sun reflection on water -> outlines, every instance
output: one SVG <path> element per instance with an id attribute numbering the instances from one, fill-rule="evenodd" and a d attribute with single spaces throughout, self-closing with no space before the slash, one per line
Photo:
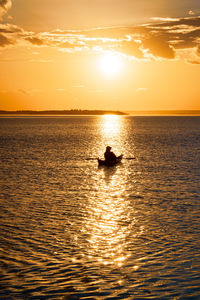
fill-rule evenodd
<path id="1" fill-rule="evenodd" d="M 124 200 L 125 186 L 125 177 L 118 168 L 104 168 L 99 170 L 96 174 L 95 183 L 96 181 L 95 191 L 92 196 L 88 199 L 84 221 L 81 228 L 81 236 L 85 238 L 85 242 L 81 246 L 85 259 L 90 259 L 97 262 L 99 264 L 108 265 L 112 265 L 116 267 L 120 267 L 123 265 L 130 255 L 128 248 L 128 240 L 135 222 L 135 218 L 130 215 L 130 211 L 129 202 Z"/>
<path id="2" fill-rule="evenodd" d="M 121 121 L 121 117 L 117 115 L 107 114 L 102 116 L 103 120 L 102 127 L 102 134 L 106 136 L 107 137 L 112 137 L 114 135 L 119 135 L 120 133 Z"/>
<path id="3" fill-rule="evenodd" d="M 127 258 L 128 254 L 126 250 L 126 238 L 129 233 L 127 224 L 128 220 L 124 223 L 122 217 L 125 212 L 127 217 L 127 211 L 126 205 L 123 200 L 119 198 L 115 195 L 108 196 L 105 192 L 102 191 L 97 201 L 94 202 L 94 199 L 91 199 L 90 205 L 90 209 L 85 228 L 90 234 L 88 241 L 88 255 L 91 255 L 92 257 L 96 257 L 98 261 L 104 264 L 116 264 L 117 266 L 121 266 Z"/>
<path id="4" fill-rule="evenodd" d="M 99 133 L 101 137 L 101 140 L 98 146 L 98 152 L 100 157 L 103 157 L 103 153 L 105 152 L 105 147 L 109 145 L 110 146 L 112 147 L 112 151 L 117 155 L 123 154 L 121 152 L 123 149 L 123 141 L 122 141 L 124 133 L 124 123 L 123 116 L 111 114 L 107 114 L 102 116 L 99 118 Z"/>
<path id="5" fill-rule="evenodd" d="M 109 168 L 100 168 L 90 174 L 90 182 L 87 200 L 80 203 L 81 207 L 81 211 L 84 211 L 84 215 L 82 215 L 81 219 L 76 221 L 78 225 L 79 230 L 74 239 L 77 249 L 77 253 L 84 262 L 89 260 L 89 263 L 107 266 L 112 266 L 112 268 L 119 268 L 126 265 L 128 259 L 131 254 L 129 247 L 133 237 L 140 234 L 137 220 L 127 194 L 127 179 L 128 173 L 123 164 Z M 124 145 L 123 138 L 126 135 L 124 117 L 116 115 L 104 115 L 97 119 L 98 123 L 98 129 L 101 136 L 101 140 L 98 145 L 94 145 L 100 149 L 102 155 L 105 150 L 105 146 L 110 145 L 115 153 L 119 155 L 124 152 Z"/>

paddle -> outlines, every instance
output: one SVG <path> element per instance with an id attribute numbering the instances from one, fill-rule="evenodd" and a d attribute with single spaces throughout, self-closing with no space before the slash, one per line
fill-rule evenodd
<path id="1" fill-rule="evenodd" d="M 87 158 L 84 160 L 97 160 L 97 158 Z"/>
<path id="2" fill-rule="evenodd" d="M 124 157 L 123 158 L 123 159 L 130 160 L 137 159 L 134 157 L 126 157 L 128 158 Z M 86 158 L 86 160 L 97 160 L 97 158 Z"/>

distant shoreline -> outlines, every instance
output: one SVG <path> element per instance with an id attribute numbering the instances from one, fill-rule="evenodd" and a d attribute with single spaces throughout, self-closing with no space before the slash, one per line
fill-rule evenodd
<path id="1" fill-rule="evenodd" d="M 37 115 L 35 116 L 42 115 L 40 116 L 55 115 L 59 116 L 72 115 L 103 115 L 107 114 L 122 115 L 128 115 L 128 113 L 119 111 L 115 111 L 99 110 L 79 110 L 74 109 L 70 110 L 46 110 L 38 111 L 28 110 L 24 110 L 10 111 L 0 110 L 0 115 L 27 115 L 32 116 Z"/>
<path id="2" fill-rule="evenodd" d="M 0 116 L 83 116 L 102 115 L 109 114 L 127 116 L 127 115 L 132 116 L 200 116 L 200 110 L 175 110 L 143 111 L 119 111 L 97 110 L 86 110 L 73 109 L 69 110 L 43 110 L 39 111 L 29 110 L 20 110 L 12 111 L 4 110 L 0 110 Z"/>

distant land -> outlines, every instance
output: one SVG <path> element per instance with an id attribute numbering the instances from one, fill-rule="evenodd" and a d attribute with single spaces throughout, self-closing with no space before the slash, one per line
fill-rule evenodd
<path id="1" fill-rule="evenodd" d="M 167 110 L 135 111 L 120 111 L 98 110 L 86 110 L 76 109 L 72 109 L 70 110 L 43 110 L 39 111 L 31 110 L 18 110 L 14 111 L 0 110 L 0 115 L 4 116 L 9 115 L 13 115 L 36 116 L 55 115 L 59 116 L 70 115 L 102 115 L 109 114 L 122 115 L 143 116 L 200 116 L 200 110 Z"/>
<path id="2" fill-rule="evenodd" d="M 119 111 L 115 111 L 99 110 L 86 110 L 72 109 L 70 110 L 46 110 L 38 111 L 28 110 L 24 110 L 10 111 L 0 110 L 0 115 L 100 115 L 109 114 L 122 115 L 126 115 L 129 113 Z"/>

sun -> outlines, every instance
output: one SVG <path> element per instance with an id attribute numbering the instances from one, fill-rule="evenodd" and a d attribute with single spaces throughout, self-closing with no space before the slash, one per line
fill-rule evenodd
<path id="1" fill-rule="evenodd" d="M 105 76 L 112 77 L 120 73 L 122 66 L 122 61 L 120 55 L 114 52 L 111 52 L 104 54 L 100 59 L 99 63 L 99 67 L 102 72 Z"/>

